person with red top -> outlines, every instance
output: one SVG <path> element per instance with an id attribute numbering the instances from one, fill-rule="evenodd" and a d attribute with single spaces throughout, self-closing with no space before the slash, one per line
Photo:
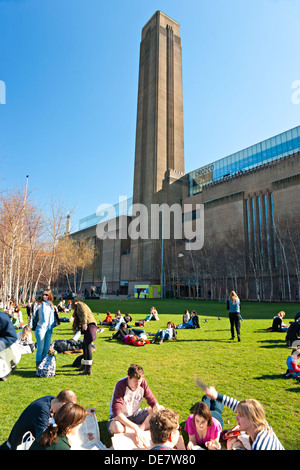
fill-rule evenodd
<path id="1" fill-rule="evenodd" d="M 126 432 L 126 426 L 134 430 L 136 442 L 145 445 L 145 441 L 142 432 L 149 429 L 149 423 L 152 413 L 157 411 L 163 408 L 158 403 L 147 383 L 144 377 L 144 371 L 142 367 L 136 364 L 131 364 L 127 373 L 127 377 L 119 380 L 115 386 L 112 397 L 110 406 L 109 419 L 107 426 L 110 435 Z M 141 404 L 144 398 L 149 406 L 145 409 L 141 409 Z"/>
<path id="2" fill-rule="evenodd" d="M 299 380 L 300 380 L 300 363 L 299 365 L 297 361 L 300 359 L 300 349 L 298 348 L 294 348 L 290 356 L 288 356 L 287 361 L 287 367 L 288 367 L 286 375 L 287 376 L 291 375 Z"/>

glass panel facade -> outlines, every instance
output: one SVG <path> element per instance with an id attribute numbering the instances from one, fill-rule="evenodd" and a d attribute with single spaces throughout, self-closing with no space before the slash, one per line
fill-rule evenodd
<path id="1" fill-rule="evenodd" d="M 132 215 L 131 211 L 131 207 L 133 203 L 133 198 L 130 198 L 119 201 L 116 205 L 111 206 L 111 213 L 116 217 L 123 215 L 127 216 L 131 216 Z M 95 226 L 99 223 L 100 223 L 104 216 L 99 216 L 95 213 L 91 215 L 79 220 L 79 226 L 78 231 L 83 230 L 89 227 Z"/>
<path id="2" fill-rule="evenodd" d="M 219 180 L 225 177 L 236 174 L 241 171 L 245 171 L 263 164 L 286 156 L 292 153 L 297 153 L 300 149 L 300 126 L 299 126 L 240 151 L 223 158 L 189 173 L 190 196 L 198 193 L 202 191 L 202 187 L 206 185 Z"/>

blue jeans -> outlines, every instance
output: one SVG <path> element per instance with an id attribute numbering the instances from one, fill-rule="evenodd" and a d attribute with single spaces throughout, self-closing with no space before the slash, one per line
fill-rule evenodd
<path id="1" fill-rule="evenodd" d="M 193 328 L 193 325 L 192 325 L 188 323 L 184 323 L 177 325 L 177 327 L 175 328 L 180 329 L 187 329 L 191 328 L 189 329 Z"/>
<path id="2" fill-rule="evenodd" d="M 154 339 L 161 338 L 163 341 L 168 340 L 170 339 L 170 335 L 169 332 L 168 332 L 164 330 L 159 330 L 156 334 Z"/>
<path id="3" fill-rule="evenodd" d="M 224 406 L 221 402 L 209 399 L 205 394 L 202 398 L 202 402 L 204 402 L 209 408 L 213 417 L 219 421 L 222 427 L 222 429 L 224 424 L 223 421 L 222 414 Z"/>
<path id="4" fill-rule="evenodd" d="M 51 340 L 53 328 L 48 329 L 37 327 L 35 331 L 35 335 L 37 344 L 36 358 L 36 362 L 39 363 L 47 356 L 49 349 L 51 345 Z"/>

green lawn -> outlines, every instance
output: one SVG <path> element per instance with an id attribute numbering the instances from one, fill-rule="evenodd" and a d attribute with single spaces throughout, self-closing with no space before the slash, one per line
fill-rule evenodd
<path id="1" fill-rule="evenodd" d="M 170 320 L 176 324 L 181 323 L 184 309 L 196 309 L 199 315 L 201 328 L 197 330 L 178 330 L 178 341 L 139 347 L 128 346 L 115 341 L 107 341 L 112 333 L 107 329 L 97 336 L 92 376 L 80 376 L 71 365 L 77 356 L 57 354 L 57 372 L 55 377 L 50 379 L 35 378 L 35 354 L 23 356 L 16 370 L 6 382 L 0 382 L 1 391 L 0 416 L 0 443 L 5 441 L 14 423 L 24 408 L 35 399 L 48 394 L 56 395 L 62 389 L 69 388 L 75 391 L 82 406 L 96 408 L 102 442 L 111 445 L 106 429 L 110 400 L 115 383 L 126 375 L 129 364 L 135 362 L 143 366 L 146 378 L 158 401 L 166 407 L 170 407 L 179 413 L 182 426 L 193 406 L 203 396 L 195 384 L 197 377 L 216 387 L 218 391 L 238 399 L 255 398 L 264 405 L 268 421 L 286 449 L 300 449 L 299 425 L 299 401 L 300 383 L 295 379 L 284 379 L 283 375 L 286 370 L 286 359 L 292 349 L 285 346 L 285 333 L 271 333 L 266 330 L 272 323 L 272 319 L 281 309 L 286 312 L 285 322 L 292 321 L 295 313 L 300 310 L 299 304 L 242 303 L 241 342 L 231 341 L 228 314 L 225 303 L 210 301 L 164 300 L 138 300 L 116 301 L 87 301 L 98 320 L 104 320 L 107 309 L 113 313 L 119 308 L 122 313 L 129 312 L 135 321 L 143 319 L 149 312 L 152 304 L 156 306 L 160 320 L 146 323 L 145 331 L 154 333 Z M 72 337 L 71 323 L 63 323 L 54 330 L 53 339 Z M 226 429 L 236 425 L 235 414 L 226 407 L 223 414 Z"/>

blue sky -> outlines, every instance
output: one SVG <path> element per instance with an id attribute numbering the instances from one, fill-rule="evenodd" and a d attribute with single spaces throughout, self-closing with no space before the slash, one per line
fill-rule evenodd
<path id="1" fill-rule="evenodd" d="M 117 203 L 120 196 L 132 197 L 138 81 L 139 51 L 142 27 L 158 9 L 180 22 L 182 43 L 185 158 L 185 168 L 187 172 L 300 124 L 300 104 L 292 103 L 293 83 L 300 78 L 300 0 L 185 0 L 138 1 L 66 0 L 0 0 L 0 79 L 6 86 L 6 104 L 0 104 L 0 191 L 25 185 L 27 173 L 33 197 L 46 209 L 50 199 L 60 200 L 66 208 L 75 209 L 72 219 L 73 229 L 77 229 L 78 220 L 95 212 L 100 203 Z"/>

